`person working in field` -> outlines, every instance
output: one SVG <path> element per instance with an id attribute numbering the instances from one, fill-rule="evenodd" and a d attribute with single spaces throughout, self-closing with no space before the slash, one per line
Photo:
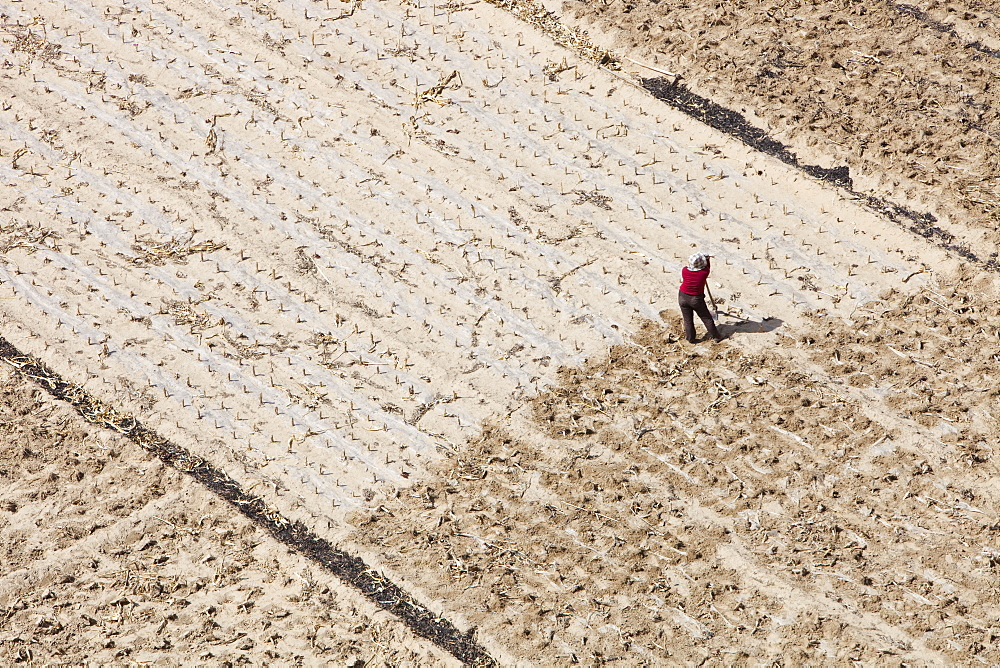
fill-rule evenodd
<path id="1" fill-rule="evenodd" d="M 682 268 L 682 282 L 679 289 L 678 300 L 683 319 L 686 340 L 690 343 L 696 343 L 693 314 L 697 313 L 706 327 L 709 336 L 717 342 L 723 338 L 718 331 L 705 300 L 705 287 L 710 271 L 710 256 L 699 252 L 691 255 L 688 260 L 688 266 Z"/>

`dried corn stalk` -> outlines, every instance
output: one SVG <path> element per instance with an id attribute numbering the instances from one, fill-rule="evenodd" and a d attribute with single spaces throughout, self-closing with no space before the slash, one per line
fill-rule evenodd
<path id="1" fill-rule="evenodd" d="M 225 244 L 211 241 L 200 242 L 195 244 L 180 242 L 176 240 L 156 241 L 140 235 L 132 245 L 132 250 L 138 255 L 134 258 L 130 258 L 133 263 L 140 266 L 154 265 L 161 266 L 169 262 L 174 262 L 184 264 L 190 255 L 201 253 L 212 252 L 225 248 Z"/>
<path id="2" fill-rule="evenodd" d="M 175 324 L 189 327 L 190 331 L 194 334 L 203 332 L 214 325 L 211 316 L 206 313 L 199 313 L 193 308 L 193 304 L 184 301 L 164 300 L 164 306 L 160 309 L 159 314 L 164 315 L 169 315 Z"/>
<path id="3" fill-rule="evenodd" d="M 333 17 L 322 19 L 325 21 L 334 21 L 339 20 L 353 16 L 356 11 L 362 4 L 361 0 L 352 0 L 350 8 L 348 10 L 342 11 L 340 15 Z"/>
<path id="4" fill-rule="evenodd" d="M 0 227 L 0 252 L 5 254 L 16 248 L 25 248 L 32 252 L 41 248 L 50 247 L 48 241 L 57 239 L 58 235 L 54 230 L 46 229 L 29 222 L 22 223 L 17 221 L 13 221 L 9 227 Z"/>
<path id="5" fill-rule="evenodd" d="M 18 52 L 25 53 L 30 60 L 38 59 L 45 62 L 51 62 L 57 59 L 62 53 L 60 45 L 50 42 L 33 32 L 26 26 L 6 26 L 5 30 L 13 39 L 8 42 L 11 52 Z"/>
<path id="6" fill-rule="evenodd" d="M 560 63 L 550 62 L 543 68 L 543 71 L 547 76 L 550 81 L 558 81 L 558 74 L 564 71 L 571 69 L 577 65 L 569 65 L 565 56 Z"/>
<path id="7" fill-rule="evenodd" d="M 1000 183 L 995 182 L 991 183 L 987 180 L 971 183 L 960 188 L 960 192 L 965 199 L 989 207 L 995 207 L 1000 206 Z"/>
<path id="8" fill-rule="evenodd" d="M 426 102 L 439 102 L 438 98 L 441 96 L 446 89 L 456 89 L 462 84 L 460 74 L 454 69 L 450 74 L 440 79 L 438 83 L 417 95 L 416 107 Z M 451 83 L 457 78 L 457 83 Z"/>

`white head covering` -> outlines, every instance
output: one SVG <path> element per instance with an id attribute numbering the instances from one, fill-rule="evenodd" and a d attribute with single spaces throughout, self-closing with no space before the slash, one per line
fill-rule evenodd
<path id="1" fill-rule="evenodd" d="M 689 256 L 688 261 L 688 269 L 695 271 L 699 271 L 704 270 L 707 266 L 708 258 L 704 253 L 698 252 Z"/>

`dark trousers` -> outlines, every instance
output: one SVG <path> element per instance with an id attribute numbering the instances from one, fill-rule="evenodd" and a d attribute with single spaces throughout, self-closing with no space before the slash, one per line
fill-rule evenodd
<path id="1" fill-rule="evenodd" d="M 704 295 L 691 295 L 678 291 L 678 301 L 683 319 L 686 340 L 690 343 L 695 343 L 696 339 L 693 317 L 695 313 L 700 317 L 706 328 L 710 337 L 717 341 L 722 339 L 716 327 L 709 309 L 705 301 Z"/>

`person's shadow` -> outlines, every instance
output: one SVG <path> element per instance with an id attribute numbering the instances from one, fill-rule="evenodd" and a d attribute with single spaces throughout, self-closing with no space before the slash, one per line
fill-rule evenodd
<path id="1" fill-rule="evenodd" d="M 724 315 L 734 319 L 736 322 L 722 323 L 721 319 L 715 324 L 719 332 L 724 338 L 729 338 L 735 334 L 755 334 L 771 332 L 782 326 L 785 322 L 778 318 L 770 317 L 766 317 L 759 321 L 755 321 L 739 317 L 724 311 L 719 312 L 720 317 Z"/>

